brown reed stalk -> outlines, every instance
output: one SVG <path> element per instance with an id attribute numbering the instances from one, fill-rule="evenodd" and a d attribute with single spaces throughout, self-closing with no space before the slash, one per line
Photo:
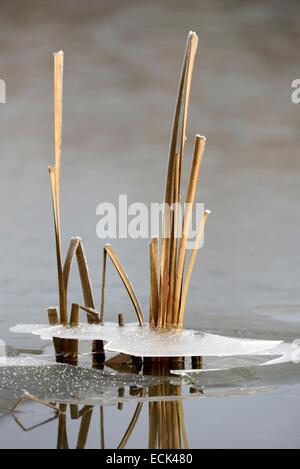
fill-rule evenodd
<path id="1" fill-rule="evenodd" d="M 124 435 L 122 439 L 117 448 L 118 449 L 124 449 L 137 423 L 143 407 L 143 403 L 139 402 L 136 407 L 134 414 Z M 144 392 L 142 389 L 142 396 Z"/>
<path id="2" fill-rule="evenodd" d="M 125 318 L 123 313 L 120 313 L 118 316 L 118 323 L 120 327 L 124 327 L 125 325 Z"/>
<path id="3" fill-rule="evenodd" d="M 69 447 L 67 433 L 66 417 L 67 405 L 65 404 L 60 404 L 59 407 L 59 415 L 58 420 L 59 418 L 58 429 L 57 449 L 69 449 Z"/>
<path id="4" fill-rule="evenodd" d="M 127 291 L 136 312 L 137 317 L 140 324 L 142 327 L 144 324 L 144 319 L 142 311 L 138 300 L 133 289 L 132 285 L 119 260 L 111 245 L 105 245 L 104 247 L 103 268 L 104 274 L 102 277 L 101 303 L 101 314 L 100 318 L 103 322 L 104 312 L 104 308 L 105 294 L 104 296 L 105 288 L 105 284 L 106 274 L 105 276 L 106 268 L 106 262 L 107 258 L 106 254 L 108 255 L 117 271 Z"/>
<path id="5" fill-rule="evenodd" d="M 62 100 L 63 78 L 63 62 L 64 56 L 62 51 L 54 53 L 54 122 L 55 144 L 55 167 L 49 167 L 51 181 L 52 195 L 52 201 L 54 217 L 57 265 L 58 275 L 60 309 L 60 322 L 65 325 L 67 325 L 67 318 L 66 297 L 64 285 L 62 265 L 61 246 L 61 233 L 60 210 L 60 178 L 61 156 L 62 124 Z"/>
<path id="6" fill-rule="evenodd" d="M 100 406 L 100 445 L 101 449 L 105 449 L 105 442 L 104 417 L 104 407 L 102 406 Z"/>
<path id="7" fill-rule="evenodd" d="M 53 210 L 54 218 L 55 238 L 56 250 L 57 268 L 58 276 L 59 298 L 59 302 L 60 324 L 67 325 L 66 295 L 64 285 L 63 271 L 62 267 L 61 244 L 60 231 L 59 226 L 60 226 L 58 213 L 59 213 L 58 207 L 59 203 L 57 199 L 57 190 L 56 188 L 57 184 L 56 179 L 57 181 L 57 172 L 55 167 L 49 167 L 50 179 L 51 179 L 52 199 Z"/>
<path id="8" fill-rule="evenodd" d="M 182 233 L 179 245 L 176 278 L 176 282 L 174 300 L 174 313 L 175 319 L 177 313 L 176 325 L 178 322 L 179 306 L 184 272 L 184 268 L 186 256 L 186 251 L 189 232 L 191 224 L 192 212 L 195 201 L 196 191 L 199 179 L 200 170 L 206 141 L 205 137 L 197 135 L 195 143 L 194 155 L 190 175 L 186 200 L 185 210 L 183 222 Z"/>
<path id="9" fill-rule="evenodd" d="M 151 327 L 157 326 L 158 312 L 158 302 L 159 296 L 158 298 L 159 290 L 158 292 L 159 284 L 159 280 L 158 247 L 158 238 L 153 238 L 150 243 L 150 323 Z"/>
<path id="10" fill-rule="evenodd" d="M 71 362 L 77 362 L 78 358 L 78 340 L 76 339 L 69 339 L 69 357 L 68 357 Z M 79 305 L 73 303 L 72 305 L 70 321 L 70 326 L 73 327 L 78 327 L 79 323 Z"/>
<path id="11" fill-rule="evenodd" d="M 148 433 L 149 431 L 148 440 L 148 448 L 151 449 L 156 449 L 157 433 L 158 428 L 157 423 L 157 402 L 149 402 L 149 428 Z"/>
<path id="12" fill-rule="evenodd" d="M 89 430 L 93 411 L 93 407 L 90 407 L 89 409 L 82 417 L 77 444 L 77 449 L 84 449 L 86 445 Z"/>
<path id="13" fill-rule="evenodd" d="M 169 157 L 169 162 L 165 195 L 165 203 L 168 208 L 173 204 L 173 195 L 172 186 L 175 163 L 178 135 L 183 97 L 185 93 L 183 122 L 181 134 L 180 153 L 181 162 L 180 163 L 180 173 L 181 171 L 182 161 L 186 136 L 186 127 L 190 96 L 191 79 L 198 39 L 195 33 L 190 32 L 187 43 L 182 69 L 176 106 L 174 115 Z M 169 210 L 166 210 L 163 223 L 163 234 L 161 250 L 160 282 L 159 319 L 159 326 L 161 327 L 166 323 L 167 307 L 169 284 L 170 252 L 171 245 L 170 240 L 170 218 Z"/>
<path id="14" fill-rule="evenodd" d="M 48 316 L 49 324 L 53 326 L 57 325 L 59 324 L 59 320 L 57 308 L 55 307 L 49 307 L 48 310 Z M 59 338 L 53 338 L 53 343 L 56 355 L 58 355 L 61 351 L 61 339 Z"/>
<path id="15" fill-rule="evenodd" d="M 76 254 L 81 283 L 85 305 L 86 306 L 95 309 L 95 305 L 93 297 L 90 278 L 86 259 L 82 243 L 80 240 L 77 249 Z"/>
<path id="16" fill-rule="evenodd" d="M 16 401 L 13 406 L 10 410 L 11 413 L 14 413 L 21 404 L 27 401 L 31 401 L 39 404 L 52 409 L 53 410 L 58 411 L 58 410 L 55 404 L 52 404 L 44 401 L 29 393 L 25 392 L 25 394 L 16 400 Z"/>
<path id="17" fill-rule="evenodd" d="M 177 407 L 178 417 L 179 421 L 179 425 L 181 437 L 183 441 L 183 445 L 184 449 L 189 449 L 189 445 L 187 435 L 185 424 L 183 409 L 183 405 L 182 401 L 179 401 Z"/>
<path id="18" fill-rule="evenodd" d="M 71 404 L 70 407 L 70 415 L 72 420 L 76 420 L 79 419 L 79 409 L 78 405 L 74 404 Z"/>
<path id="19" fill-rule="evenodd" d="M 174 202 L 172 213 L 172 231 L 171 244 L 170 267 L 169 294 L 168 299 L 167 326 L 172 326 L 175 321 L 173 320 L 174 312 L 174 297 L 176 285 L 177 254 L 178 223 L 180 195 L 180 155 L 176 154 L 175 166 L 173 180 Z"/>
<path id="20" fill-rule="evenodd" d="M 84 305 L 79 305 L 79 309 L 86 312 L 88 320 L 88 323 L 93 324 L 100 324 L 100 320 L 99 317 L 100 313 L 94 309 L 86 306 Z"/>
<path id="21" fill-rule="evenodd" d="M 67 254 L 64 265 L 63 272 L 65 291 L 67 292 L 70 273 L 71 269 L 74 259 L 75 258 L 79 243 L 82 240 L 78 237 L 73 237 L 75 238 L 71 238 Z"/>
<path id="22" fill-rule="evenodd" d="M 102 285 L 101 289 L 100 308 L 100 323 L 102 324 L 104 320 L 104 315 L 105 295 L 106 276 L 107 262 L 107 252 L 105 248 L 103 250 L 102 269 Z"/>
<path id="23" fill-rule="evenodd" d="M 184 314 L 186 303 L 188 291 L 190 283 L 191 277 L 195 263 L 199 249 L 201 241 L 203 237 L 206 222 L 210 213 L 210 210 L 205 210 L 201 218 L 197 232 L 196 238 L 193 250 L 191 256 L 182 292 L 182 295 L 180 307 L 178 319 L 178 323 L 180 327 L 182 327 Z"/>

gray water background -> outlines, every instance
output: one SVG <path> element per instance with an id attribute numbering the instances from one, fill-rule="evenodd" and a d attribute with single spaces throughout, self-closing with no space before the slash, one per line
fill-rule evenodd
<path id="1" fill-rule="evenodd" d="M 299 212 L 300 188 L 299 130 L 300 106 L 291 102 L 291 81 L 299 76 L 300 24 L 299 6 L 297 0 L 279 1 L 143 1 L 14 1 L 2 0 L 0 20 L 0 76 L 7 84 L 7 104 L 0 106 L 0 211 L 1 215 L 0 338 L 16 348 L 42 348 L 38 338 L 14 336 L 7 329 L 18 322 L 45 322 L 47 306 L 57 303 L 57 293 L 50 188 L 47 166 L 54 162 L 52 93 L 53 51 L 63 49 L 65 53 L 62 190 L 62 218 L 64 250 L 71 236 L 79 235 L 83 238 L 98 303 L 99 297 L 102 241 L 96 238 L 96 206 L 103 201 L 116 202 L 119 193 L 128 195 L 129 202 L 160 202 L 163 197 L 171 123 L 185 41 L 189 30 L 196 31 L 200 39 L 194 75 L 186 157 L 187 167 L 191 159 L 194 134 L 206 134 L 207 140 L 199 197 L 213 212 L 208 223 L 204 248 L 201 252 L 194 275 L 186 316 L 186 326 L 227 334 L 289 339 L 300 338 L 300 216 Z M 149 287 L 147 240 L 115 240 L 113 244 L 126 268 L 147 315 Z M 106 318 L 113 319 L 118 311 L 124 311 L 128 320 L 134 320 L 134 313 L 117 276 L 109 269 Z M 292 404 L 287 425 L 289 430 L 285 443 L 290 444 L 290 434 L 295 435 L 295 408 Z M 81 299 L 77 278 L 73 274 L 70 293 L 73 302 Z M 245 415 L 251 416 L 252 399 L 244 408 Z M 218 412 L 216 408 L 209 421 L 218 422 Z"/>

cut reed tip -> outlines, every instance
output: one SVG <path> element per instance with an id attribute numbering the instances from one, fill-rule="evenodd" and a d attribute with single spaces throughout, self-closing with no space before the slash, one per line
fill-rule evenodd
<path id="1" fill-rule="evenodd" d="M 197 41 L 198 39 L 198 38 L 197 34 L 193 31 L 189 31 L 189 38 L 194 37 Z"/>
<path id="2" fill-rule="evenodd" d="M 71 237 L 71 240 L 78 241 L 82 241 L 82 238 L 77 236 L 73 237 Z"/>
<path id="3" fill-rule="evenodd" d="M 196 134 L 196 139 L 200 139 L 204 141 L 205 143 L 206 141 L 206 137 L 204 135 Z"/>
<path id="4" fill-rule="evenodd" d="M 56 56 L 63 56 L 64 54 L 64 53 L 61 49 L 60 51 L 54 52 L 53 55 Z"/>
<path id="5" fill-rule="evenodd" d="M 208 215 L 210 215 L 211 214 L 211 210 L 205 210 L 204 213 Z"/>

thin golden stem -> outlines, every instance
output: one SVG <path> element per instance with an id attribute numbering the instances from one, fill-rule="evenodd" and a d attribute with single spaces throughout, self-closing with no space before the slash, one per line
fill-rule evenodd
<path id="1" fill-rule="evenodd" d="M 180 302 L 180 298 L 182 287 L 187 244 L 191 222 L 193 206 L 194 206 L 197 187 L 199 179 L 200 170 L 206 141 L 205 137 L 197 135 L 195 143 L 193 162 L 192 163 L 186 200 L 182 231 L 182 235 L 180 240 L 178 252 L 178 258 L 174 299 L 174 316 L 179 315 Z"/>
<path id="2" fill-rule="evenodd" d="M 142 311 L 138 300 L 136 296 L 131 283 L 120 262 L 111 245 L 105 245 L 104 249 L 105 249 L 112 262 L 118 273 L 127 291 L 136 312 L 138 320 L 141 326 L 144 325 L 144 320 Z"/>
<path id="3" fill-rule="evenodd" d="M 178 222 L 180 194 L 179 180 L 180 176 L 180 158 L 178 153 L 175 160 L 174 183 L 174 201 L 172 213 L 173 217 L 172 235 L 171 242 L 170 270 L 169 292 L 168 301 L 167 326 L 172 326 L 174 321 L 173 322 L 174 306 L 174 296 L 176 284 L 177 255 Z"/>
<path id="4" fill-rule="evenodd" d="M 136 425 L 143 407 L 143 403 L 138 403 L 136 409 L 128 427 L 120 443 L 117 448 L 118 449 L 124 449 L 124 448 L 128 441 Z"/>
<path id="5" fill-rule="evenodd" d="M 58 208 L 59 232 L 60 230 L 60 179 L 61 157 L 62 128 L 62 109 L 63 87 L 63 73 L 64 55 L 63 51 L 58 51 L 60 52 L 54 53 L 54 120 L 55 142 L 55 166 L 57 171 L 56 188 L 56 195 L 58 204 Z"/>
<path id="6" fill-rule="evenodd" d="M 79 237 L 73 237 L 75 238 L 71 238 L 67 254 L 64 265 L 63 271 L 64 283 L 66 293 L 67 295 L 69 277 L 73 261 L 76 255 L 76 252 L 79 244 L 81 240 Z"/>
<path id="7" fill-rule="evenodd" d="M 82 242 L 79 239 L 79 243 L 76 252 L 78 266 L 81 282 L 85 306 L 95 309 L 95 306 L 93 298 L 90 278 L 86 259 L 83 248 Z"/>
<path id="8" fill-rule="evenodd" d="M 151 327 L 156 327 L 157 323 L 158 315 L 158 280 L 159 276 L 158 253 L 158 238 L 153 238 L 150 243 L 150 323 Z"/>
<path id="9" fill-rule="evenodd" d="M 183 97 L 185 92 L 183 124 L 181 135 L 180 152 L 180 158 L 182 161 L 184 147 L 186 138 L 185 134 L 186 128 L 187 116 L 189 105 L 191 79 L 195 54 L 197 46 L 197 37 L 195 33 L 190 32 L 187 42 L 182 69 L 178 92 L 178 95 L 175 109 L 170 146 L 169 161 L 167 178 L 165 196 L 165 200 L 166 206 L 171 206 L 173 197 L 172 188 L 173 174 L 175 166 L 176 150 L 178 137 L 182 103 Z M 170 252 L 171 245 L 170 240 L 170 223 L 169 210 L 166 210 L 163 223 L 163 232 L 161 254 L 160 279 L 160 294 L 159 305 L 160 309 L 159 316 L 159 325 L 162 326 L 166 321 L 169 284 Z M 180 165 L 180 172 L 182 162 L 181 160 Z"/>
<path id="10" fill-rule="evenodd" d="M 58 325 L 59 324 L 59 320 L 57 308 L 55 307 L 49 307 L 47 311 L 48 311 L 48 316 L 49 324 L 52 326 Z M 53 343 L 56 355 L 60 353 L 61 351 L 61 339 L 59 338 L 53 338 Z"/>
<path id="11" fill-rule="evenodd" d="M 203 237 L 205 227 L 210 211 L 205 210 L 201 218 L 197 232 L 196 238 L 194 246 L 188 268 L 183 288 L 178 320 L 179 327 L 182 327 L 185 309 L 188 291 L 193 270 L 198 253 L 201 241 Z"/>
<path id="12" fill-rule="evenodd" d="M 102 279 L 101 292 L 100 319 L 100 323 L 102 324 L 104 320 L 104 315 L 105 295 L 106 276 L 107 258 L 107 252 L 105 248 L 103 250 L 102 273 Z"/>
<path id="13" fill-rule="evenodd" d="M 62 325 L 67 325 L 67 313 L 66 298 L 66 294 L 64 286 L 64 282 L 62 264 L 61 249 L 60 232 L 59 223 L 58 204 L 56 192 L 56 185 L 57 173 L 56 168 L 49 167 L 50 178 L 51 182 L 52 196 L 52 201 L 54 221 L 55 235 L 56 252 L 57 266 L 58 277 L 59 295 L 59 300 L 60 306 L 59 310 L 60 314 L 60 321 Z"/>
<path id="14" fill-rule="evenodd" d="M 93 411 L 93 408 L 90 408 L 88 412 L 85 413 L 82 417 L 78 439 L 77 445 L 77 449 L 84 449 L 86 445 L 89 430 Z"/>

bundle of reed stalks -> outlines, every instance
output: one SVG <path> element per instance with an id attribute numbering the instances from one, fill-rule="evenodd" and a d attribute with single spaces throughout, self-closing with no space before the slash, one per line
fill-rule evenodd
<path id="1" fill-rule="evenodd" d="M 192 213 L 195 201 L 206 140 L 204 136 L 196 135 L 195 140 L 194 153 L 190 173 L 186 198 L 182 227 L 179 226 L 180 220 L 178 216 L 178 205 L 181 200 L 181 188 L 184 151 L 187 138 L 186 134 L 191 90 L 191 84 L 198 39 L 194 32 L 190 32 L 188 37 L 179 84 L 178 95 L 175 110 L 170 144 L 169 161 L 165 193 L 165 210 L 163 222 L 163 229 L 159 263 L 159 240 L 155 237 L 150 244 L 150 276 L 151 280 L 150 321 L 151 326 L 160 328 L 165 327 L 182 328 L 189 286 L 197 254 L 204 232 L 205 225 L 210 211 L 205 211 L 202 216 L 198 228 L 195 243 L 185 277 L 185 266 L 187 258 L 187 243 L 192 220 Z"/>
<path id="2" fill-rule="evenodd" d="M 153 238 L 150 243 L 150 328 L 182 328 L 191 278 L 206 224 L 210 211 L 206 209 L 201 216 L 193 249 L 187 265 L 188 238 L 191 226 L 196 197 L 206 140 L 204 136 L 196 135 L 192 162 L 185 201 L 185 208 L 181 227 L 178 210 L 181 199 L 182 171 L 184 156 L 184 151 L 187 138 L 187 125 L 190 100 L 192 76 L 198 41 L 197 35 L 190 31 L 187 42 L 179 84 L 178 95 L 176 103 L 171 137 L 168 168 L 165 193 L 165 208 L 163 220 L 163 231 L 161 240 L 157 238 Z M 130 297 L 141 326 L 143 322 L 143 316 L 140 305 L 130 282 L 115 253 L 110 245 L 106 245 L 104 249 L 103 262 L 103 272 L 101 302 L 101 319 L 104 315 L 104 298 L 107 254 L 109 256 L 117 270 Z"/>
<path id="3" fill-rule="evenodd" d="M 179 205 L 181 201 L 182 172 L 187 134 L 187 126 L 190 101 L 192 77 L 198 40 L 195 32 L 190 32 L 187 41 L 179 84 L 178 95 L 176 103 L 171 137 L 165 193 L 165 209 L 163 219 L 163 230 L 161 239 L 153 238 L 150 243 L 150 327 L 159 329 L 166 328 L 182 328 L 191 277 L 209 213 L 206 209 L 201 216 L 193 249 L 188 261 L 188 239 L 191 226 L 206 139 L 200 135 L 196 135 L 193 156 L 185 200 L 183 219 L 179 218 Z M 102 282 L 100 312 L 96 311 L 87 264 L 81 239 L 77 237 L 71 239 L 64 266 L 62 262 L 61 235 L 60 180 L 61 158 L 63 70 L 64 55 L 62 51 L 54 54 L 54 118 L 55 140 L 55 167 L 49 167 L 51 181 L 59 295 L 59 314 L 56 308 L 49 308 L 48 313 L 51 324 L 59 324 L 77 327 L 80 309 L 86 312 L 88 323 L 104 323 L 104 309 L 107 259 L 109 258 L 117 271 L 132 302 L 140 325 L 144 325 L 144 316 L 139 302 L 132 285 L 120 261 L 111 245 L 105 245 L 103 252 Z M 73 304 L 70 319 L 68 319 L 67 294 L 70 271 L 76 256 L 82 286 L 84 305 Z M 64 339 L 56 339 L 54 343 L 56 350 L 68 350 L 76 356 L 76 344 Z M 103 350 L 103 343 L 94 343 L 94 350 Z M 122 316 L 122 326 L 124 321 Z"/>

